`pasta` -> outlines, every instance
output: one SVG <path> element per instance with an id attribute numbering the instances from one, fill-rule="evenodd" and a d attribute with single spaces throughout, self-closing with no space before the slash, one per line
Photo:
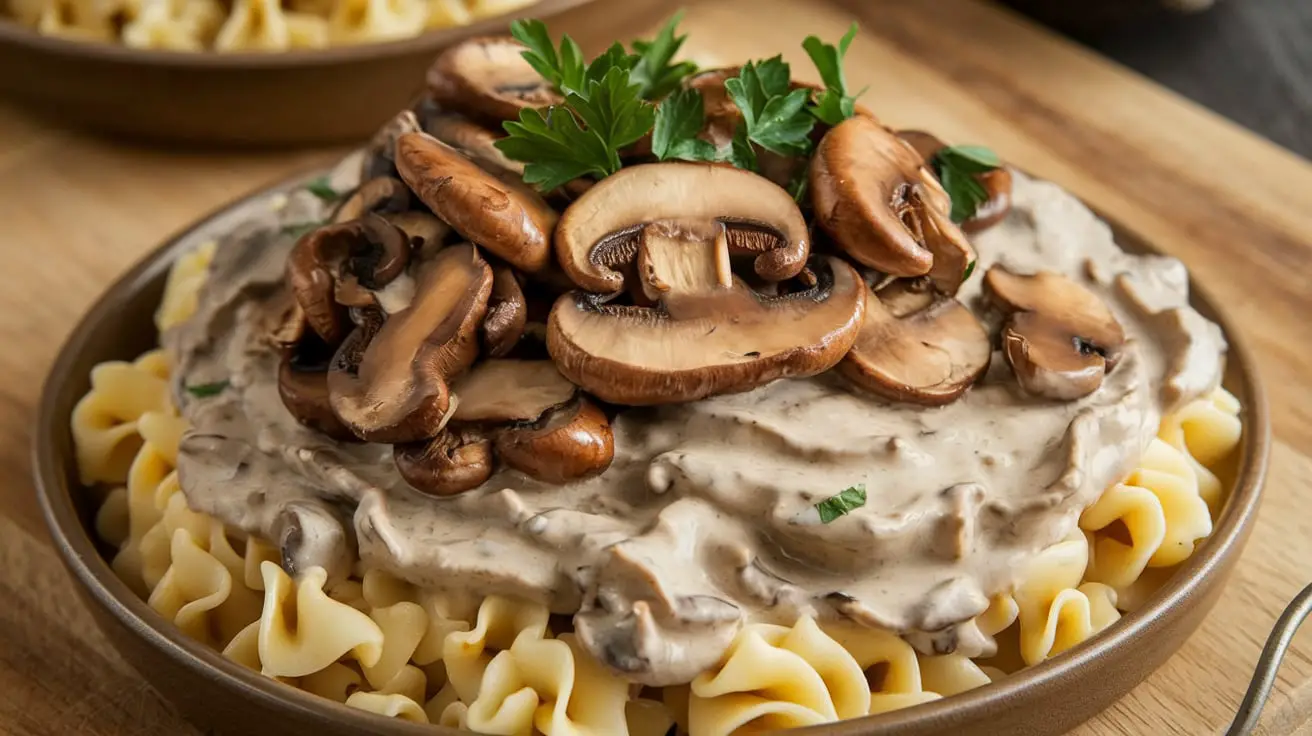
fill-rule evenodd
<path id="1" fill-rule="evenodd" d="M 163 617 L 240 665 L 324 698 L 386 717 L 495 734 L 558 736 L 663 736 L 671 730 L 694 736 L 722 736 L 816 724 L 909 707 L 986 685 L 1014 667 L 1033 665 L 1076 646 L 1142 603 L 1208 534 L 1223 498 L 1217 472 L 1240 441 L 1239 401 L 1221 388 L 1166 417 L 1134 470 L 1084 511 L 1072 535 L 1035 555 L 1011 589 L 997 595 L 972 625 L 1000 651 L 987 665 L 959 654 L 924 655 L 896 634 L 802 616 L 787 626 L 757 621 L 743 626 L 721 661 L 686 685 L 653 690 L 633 687 L 586 654 L 571 633 L 554 631 L 547 607 L 497 595 L 478 600 L 415 585 L 359 563 L 349 578 L 329 585 L 325 570 L 311 567 L 294 580 L 279 566 L 279 549 L 262 539 L 245 537 L 187 506 L 176 472 L 179 441 L 186 427 L 169 400 L 167 359 L 154 350 L 131 362 L 103 363 L 91 372 L 91 389 L 75 408 L 71 421 L 81 479 L 108 488 L 96 518 L 97 533 L 117 550 L 113 569 Z M 214 249 L 208 246 L 178 260 L 155 319 L 162 331 L 189 317 Z"/>
<path id="2" fill-rule="evenodd" d="M 271 52 L 388 41 L 416 36 L 426 30 L 462 26 L 483 19 L 521 12 L 538 0 L 230 0 L 12 0 L 0 8 L 19 23 L 42 34 L 89 42 L 117 42 L 133 48 L 183 52 Z M 203 267 L 182 269 L 179 278 L 203 274 Z M 166 301 L 160 312 L 166 315 L 180 306 Z M 197 252 L 194 263 L 205 260 Z"/>

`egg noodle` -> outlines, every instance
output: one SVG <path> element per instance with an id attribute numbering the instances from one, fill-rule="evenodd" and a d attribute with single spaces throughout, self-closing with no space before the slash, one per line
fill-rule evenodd
<path id="1" fill-rule="evenodd" d="M 1078 532 L 1035 556 L 1013 591 L 996 597 L 975 623 L 984 635 L 997 637 L 999 654 L 985 661 L 954 654 L 926 657 L 893 633 L 801 618 L 790 627 L 761 623 L 746 624 L 717 666 L 684 685 L 660 689 L 631 686 L 584 653 L 571 633 L 556 631 L 544 606 L 497 596 L 474 601 L 416 588 L 380 570 L 360 568 L 346 581 L 325 589 L 327 575 L 317 567 L 292 580 L 279 566 L 277 548 L 188 509 L 175 470 L 179 441 L 187 426 L 170 402 L 168 359 L 157 349 L 132 362 L 103 362 L 91 371 L 91 389 L 76 407 L 71 420 L 82 483 L 109 489 L 95 520 L 98 536 L 118 550 L 112 568 L 162 616 L 232 660 L 293 687 L 384 716 L 495 734 L 663 736 L 672 725 L 692 736 L 716 736 L 821 723 L 902 708 L 969 690 L 1074 647 L 1138 606 L 1209 533 L 1225 496 L 1216 472 L 1240 440 L 1239 401 L 1220 387 L 1164 419 L 1136 469 L 1083 512 Z M 155 321 L 162 331 L 189 318 L 215 248 L 212 243 L 181 257 L 173 268 Z"/>
<path id="2" fill-rule="evenodd" d="M 476 21 L 524 10 L 537 0 L 10 0 L 0 5 L 16 21 L 46 35 L 91 42 L 116 42 L 133 48 L 171 51 L 272 52 L 378 42 L 414 37 L 427 30 L 467 25 Z"/>

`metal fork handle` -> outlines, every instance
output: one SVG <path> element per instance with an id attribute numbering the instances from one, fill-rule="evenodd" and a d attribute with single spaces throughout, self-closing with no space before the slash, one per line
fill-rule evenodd
<path id="1" fill-rule="evenodd" d="M 1312 612 L 1312 584 L 1300 592 L 1284 610 L 1271 632 L 1256 666 L 1255 672 L 1235 718 L 1226 732 L 1226 736 L 1248 736 L 1253 733 L 1259 722 L 1262 709 L 1274 685 L 1280 665 L 1298 629 Z"/>

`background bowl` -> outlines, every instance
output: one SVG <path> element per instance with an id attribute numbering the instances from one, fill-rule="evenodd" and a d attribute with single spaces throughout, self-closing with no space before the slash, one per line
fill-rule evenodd
<path id="1" fill-rule="evenodd" d="M 264 146 L 322 144 L 366 139 L 422 89 L 426 68 L 443 48 L 467 37 L 505 32 L 512 16 L 486 19 L 468 26 L 431 31 L 411 39 L 375 44 L 273 53 L 189 53 L 143 50 L 105 43 L 87 43 L 40 35 L 31 29 L 0 18 L 0 93 L 59 123 L 126 137 L 187 144 Z M 599 13 L 655 12 L 666 0 L 542 0 L 521 15 L 548 20 L 554 33 L 566 32 Z"/>
<path id="2" fill-rule="evenodd" d="M 73 406 L 89 388 L 89 369 L 103 360 L 130 359 L 156 345 L 152 316 L 162 293 L 165 276 L 173 258 L 235 225 L 250 208 L 266 206 L 266 198 L 304 182 L 309 175 L 254 195 L 222 209 L 166 243 L 117 281 L 83 318 L 59 354 L 44 387 L 34 439 L 34 469 L 37 490 L 50 531 L 66 566 L 79 582 L 79 590 L 111 644 L 186 717 L 212 734 L 239 736 L 354 736 L 363 732 L 383 736 L 456 736 L 455 731 L 385 719 L 295 690 L 243 668 L 188 637 L 149 608 L 115 576 L 94 539 L 94 499 L 78 486 L 69 421 Z M 1236 460 L 1236 480 L 1211 536 L 1146 604 L 1089 641 L 1042 664 L 971 692 L 894 713 L 797 730 L 795 736 L 948 736 L 1057 736 L 1094 715 L 1132 688 L 1175 652 L 1215 603 L 1255 521 L 1270 440 L 1266 402 L 1248 349 L 1206 295 L 1193 283 L 1193 305 L 1224 328 L 1231 346 L 1225 385 L 1243 402 L 1244 435 Z M 1155 250 L 1130 232 L 1117 231 L 1121 246 L 1138 251 Z"/>

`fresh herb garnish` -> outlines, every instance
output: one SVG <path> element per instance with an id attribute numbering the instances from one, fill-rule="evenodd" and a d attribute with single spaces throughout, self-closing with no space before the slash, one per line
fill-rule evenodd
<path id="1" fill-rule="evenodd" d="M 280 234 L 291 235 L 299 239 L 299 238 L 325 224 L 321 221 L 309 222 L 295 223 L 283 225 L 280 229 Z"/>
<path id="2" fill-rule="evenodd" d="M 955 223 L 961 223 L 973 216 L 981 205 L 989 199 L 989 192 L 976 176 L 1000 168 L 1001 161 L 997 154 L 986 147 L 974 145 L 945 147 L 934 155 L 933 164 L 937 174 L 952 203 L 951 218 Z"/>
<path id="3" fill-rule="evenodd" d="M 805 166 L 798 166 L 795 171 L 786 188 L 793 198 L 799 205 L 803 203 L 809 192 L 809 167 Z"/>
<path id="4" fill-rule="evenodd" d="M 552 83 L 555 88 L 563 94 L 582 89 L 585 81 L 586 65 L 580 48 L 576 42 L 567 35 L 562 36 L 559 52 L 552 42 L 545 23 L 535 19 L 521 19 L 512 22 L 510 28 L 511 35 L 529 49 L 521 55 L 540 75 Z"/>
<path id="5" fill-rule="evenodd" d="M 565 103 L 542 110 L 527 107 L 520 111 L 519 120 L 502 123 L 508 135 L 495 144 L 510 159 L 526 162 L 524 181 L 546 192 L 574 179 L 588 174 L 601 179 L 622 167 L 618 152 L 643 137 L 655 124 L 655 108 L 641 97 L 641 87 L 632 80 L 631 68 L 636 58 L 629 55 L 617 44 L 589 64 L 583 63 L 577 44 L 565 35 L 557 52 L 541 21 L 516 21 L 511 28 L 516 38 L 530 48 L 523 56 L 535 69 L 563 91 Z"/>
<path id="6" fill-rule="evenodd" d="M 809 112 L 820 120 L 830 125 L 836 125 L 853 115 L 855 111 L 855 100 L 865 93 L 864 89 L 854 95 L 848 95 L 843 64 L 844 57 L 858 30 L 857 24 L 853 23 L 838 45 L 826 44 L 816 36 L 808 36 L 802 44 L 821 76 L 826 90 L 817 94 L 815 103 L 808 108 Z"/>
<path id="7" fill-rule="evenodd" d="M 225 380 L 217 382 L 185 386 L 185 390 L 190 394 L 198 398 L 203 398 L 212 397 L 219 394 L 230 386 L 230 381 Z"/>
<path id="8" fill-rule="evenodd" d="M 331 187 L 327 176 L 321 176 L 307 183 L 305 189 L 313 195 L 323 201 L 328 202 L 336 201 L 340 195 L 336 190 Z"/>
<path id="9" fill-rule="evenodd" d="M 705 125 L 704 101 L 699 91 L 692 89 L 682 89 L 669 95 L 658 105 L 652 137 L 652 152 L 659 160 L 680 159 L 694 161 L 716 161 L 719 155 L 714 144 L 697 137 Z"/>
<path id="10" fill-rule="evenodd" d="M 806 88 L 792 89 L 789 65 L 779 56 L 769 59 L 744 65 L 738 77 L 728 79 L 724 83 L 729 96 L 742 113 L 744 133 L 747 140 L 769 151 L 786 156 L 804 156 L 810 152 L 812 145 L 809 136 L 816 119 L 805 111 L 810 92 Z"/>
<path id="11" fill-rule="evenodd" d="M 671 63 L 688 35 L 675 36 L 675 31 L 683 15 L 681 10 L 671 18 L 652 41 L 636 40 L 631 44 L 637 58 L 632 68 L 632 81 L 640 86 L 640 95 L 649 101 L 661 99 L 677 90 L 684 79 L 697 71 L 697 64 L 691 61 Z"/>
<path id="12" fill-rule="evenodd" d="M 963 275 L 962 280 L 963 283 L 967 281 L 973 273 L 976 268 L 977 264 L 977 259 L 972 259 L 968 264 Z"/>
<path id="13" fill-rule="evenodd" d="M 857 484 L 836 495 L 815 504 L 821 522 L 827 524 L 865 505 L 867 498 L 866 490 L 864 484 Z"/>

